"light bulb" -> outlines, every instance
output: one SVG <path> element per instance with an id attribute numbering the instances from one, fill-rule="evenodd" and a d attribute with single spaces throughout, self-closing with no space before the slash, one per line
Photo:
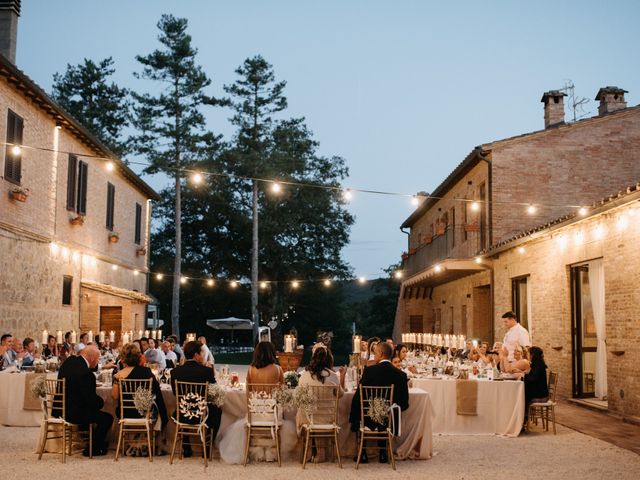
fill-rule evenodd
<path id="1" fill-rule="evenodd" d="M 440 265 L 436 265 L 434 268 L 434 269 L 436 273 L 440 273 L 442 271 L 442 267 Z"/>
<path id="2" fill-rule="evenodd" d="M 267 288 L 267 282 L 263 281 L 264 282 L 260 282 L 260 288 L 265 289 Z"/>
<path id="3" fill-rule="evenodd" d="M 115 271 L 119 268 L 118 267 L 117 265 L 112 265 L 112 270 Z"/>
<path id="4" fill-rule="evenodd" d="M 480 208 L 480 206 L 478 202 L 477 201 L 473 201 L 470 206 L 471 210 L 475 212 L 479 210 Z"/>
<path id="5" fill-rule="evenodd" d="M 292 282 L 291 283 L 291 287 L 295 289 L 299 287 L 299 283 L 298 281 L 294 281 Z"/>
<path id="6" fill-rule="evenodd" d="M 420 200 L 419 200 L 418 196 L 414 195 L 412 198 L 411 203 L 413 206 L 418 206 L 420 204 Z"/>
<path id="7" fill-rule="evenodd" d="M 397 280 L 398 279 L 402 278 L 403 274 L 402 271 L 398 270 L 394 272 L 394 276 Z"/>
<path id="8" fill-rule="evenodd" d="M 158 280 L 162 280 L 163 278 L 163 274 L 159 273 L 156 275 L 156 279 Z"/>
<path id="9" fill-rule="evenodd" d="M 110 172 L 114 170 L 114 166 L 113 162 L 109 161 L 108 161 L 105 166 L 106 170 Z"/>
<path id="10" fill-rule="evenodd" d="M 214 282 L 215 283 L 213 279 L 208 279 L 207 281 L 207 285 L 210 287 L 214 286 Z"/>
<path id="11" fill-rule="evenodd" d="M 271 191 L 276 194 L 281 192 L 282 188 L 280 184 L 276 182 L 274 182 L 271 187 Z"/>
<path id="12" fill-rule="evenodd" d="M 532 215 L 536 213 L 537 209 L 534 205 L 529 205 L 527 208 L 527 213 L 530 215 Z"/>
<path id="13" fill-rule="evenodd" d="M 230 283 L 230 287 L 233 288 L 237 288 L 238 284 L 238 282 L 236 281 L 231 281 Z"/>
<path id="14" fill-rule="evenodd" d="M 578 214 L 583 217 L 587 215 L 588 211 L 589 210 L 585 207 L 580 207 L 578 211 Z"/>
<path id="15" fill-rule="evenodd" d="M 192 178 L 192 182 L 196 185 L 198 185 L 202 183 L 203 179 L 203 177 L 201 173 L 197 172 L 193 174 Z"/>
<path id="16" fill-rule="evenodd" d="M 11 150 L 12 154 L 15 156 L 16 156 L 20 155 L 21 151 L 21 147 L 17 145 L 14 145 Z"/>
<path id="17" fill-rule="evenodd" d="M 139 275 L 139 271 L 137 269 L 133 271 L 134 276 L 135 276 Z"/>
<path id="18" fill-rule="evenodd" d="M 349 201 L 353 198 L 353 195 L 350 189 L 345 189 L 343 192 L 343 199 L 348 202 Z"/>
<path id="19" fill-rule="evenodd" d="M 363 284 L 367 282 L 367 279 L 363 276 L 362 276 L 358 278 L 358 282 L 361 284 Z"/>
<path id="20" fill-rule="evenodd" d="M 327 279 L 326 278 L 323 282 L 324 286 L 329 287 L 331 284 L 331 280 Z"/>
<path id="21" fill-rule="evenodd" d="M 475 259 L 475 263 L 480 264 L 482 263 L 482 257 L 478 256 L 476 256 Z"/>
<path id="22" fill-rule="evenodd" d="M 182 284 L 186 284 L 187 282 L 187 277 L 183 276 L 182 278 L 181 276 L 180 283 Z"/>
<path id="23" fill-rule="evenodd" d="M 526 250 L 525 249 L 525 248 L 521 246 L 517 248 L 517 252 L 520 254 L 524 254 Z"/>

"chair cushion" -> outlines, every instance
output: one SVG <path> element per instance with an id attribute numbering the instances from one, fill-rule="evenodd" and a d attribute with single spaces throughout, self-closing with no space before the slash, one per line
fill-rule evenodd
<path id="1" fill-rule="evenodd" d="M 124 418 L 119 420 L 119 424 L 123 424 L 128 425 L 126 424 L 133 425 L 146 425 L 149 421 L 145 418 Z"/>
<path id="2" fill-rule="evenodd" d="M 256 427 L 270 427 L 281 426 L 283 421 L 279 420 L 278 420 L 277 424 L 273 421 L 255 421 L 251 422 L 251 423 L 247 422 L 247 426 Z"/>
<path id="3" fill-rule="evenodd" d="M 532 403 L 531 402 L 530 407 L 544 407 L 555 406 L 556 404 L 555 402 L 549 401 L 547 402 L 540 402 Z"/>
<path id="4" fill-rule="evenodd" d="M 309 424 L 304 426 L 306 428 L 312 430 L 328 430 L 339 429 L 338 425 L 332 424 Z"/>

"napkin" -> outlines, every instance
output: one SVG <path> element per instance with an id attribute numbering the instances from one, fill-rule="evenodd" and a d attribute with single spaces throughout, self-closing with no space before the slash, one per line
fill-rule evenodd
<path id="1" fill-rule="evenodd" d="M 459 415 L 477 416 L 477 396 L 478 382 L 474 380 L 456 380 L 456 413 Z"/>

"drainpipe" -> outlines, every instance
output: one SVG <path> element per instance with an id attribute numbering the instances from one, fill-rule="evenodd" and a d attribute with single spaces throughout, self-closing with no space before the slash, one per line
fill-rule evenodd
<path id="1" fill-rule="evenodd" d="M 493 243 L 493 225 L 492 220 L 493 216 L 492 189 L 492 163 L 490 159 L 491 152 L 482 150 L 482 147 L 477 147 L 479 159 L 487 163 L 487 193 L 488 219 L 488 247 L 490 248 Z M 490 329 L 490 333 L 493 343 L 495 343 L 495 319 L 496 315 L 495 308 L 495 277 L 492 262 L 489 266 L 490 270 L 490 308 L 491 314 Z"/>

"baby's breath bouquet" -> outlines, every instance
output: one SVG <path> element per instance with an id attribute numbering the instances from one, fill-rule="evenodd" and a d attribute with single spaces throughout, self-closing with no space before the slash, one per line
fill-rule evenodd
<path id="1" fill-rule="evenodd" d="M 295 407 L 294 394 L 294 390 L 287 388 L 282 387 L 278 387 L 273 390 L 272 395 L 276 402 L 282 409 L 286 411 L 291 410 Z"/>
<path id="2" fill-rule="evenodd" d="M 155 400 L 155 396 L 153 395 L 152 391 L 148 389 L 138 388 L 135 393 L 133 399 L 135 408 L 141 416 L 145 416 L 151 409 L 153 405 Z"/>
<path id="3" fill-rule="evenodd" d="M 296 388 L 294 392 L 294 402 L 298 409 L 303 411 L 308 417 L 314 412 L 316 408 L 316 404 L 315 399 L 313 395 L 312 389 L 307 385 L 301 385 Z"/>
<path id="4" fill-rule="evenodd" d="M 371 400 L 367 412 L 367 414 L 371 419 L 375 423 L 383 425 L 387 423 L 388 415 L 390 408 L 387 401 L 382 398 L 376 397 Z"/>
<path id="5" fill-rule="evenodd" d="M 207 402 L 217 406 L 217 407 L 221 407 L 224 403 L 226 398 L 226 391 L 220 385 L 216 384 L 209 384 L 207 394 Z"/>
<path id="6" fill-rule="evenodd" d="M 45 375 L 40 375 L 33 380 L 30 385 L 32 396 L 35 398 L 44 398 L 46 395 L 46 388 Z"/>

